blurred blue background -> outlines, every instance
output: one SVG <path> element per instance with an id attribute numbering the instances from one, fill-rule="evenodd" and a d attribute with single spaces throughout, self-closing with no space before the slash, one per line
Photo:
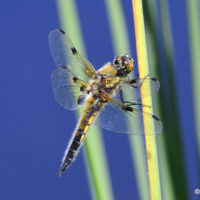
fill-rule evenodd
<path id="1" fill-rule="evenodd" d="M 60 27 L 57 11 L 56 2 L 44 0 L 38 1 L 11 1 L 1 0 L 0 5 L 0 29 L 0 86 L 1 90 L 0 105 L 1 130 L 0 137 L 0 199 L 35 200 L 47 199 L 51 200 L 58 199 L 62 200 L 67 199 L 74 200 L 91 198 L 82 150 L 74 163 L 60 179 L 56 175 L 58 171 L 65 147 L 69 140 L 76 125 L 76 118 L 75 113 L 65 110 L 56 103 L 53 94 L 50 77 L 51 73 L 55 66 L 49 50 L 48 41 L 48 35 L 51 30 Z M 200 188 L 199 179 L 199 165 L 195 132 L 193 106 L 189 52 L 188 29 L 186 15 L 186 8 L 184 2 L 170 0 L 169 4 L 175 55 L 175 64 L 174 73 L 177 92 L 178 110 L 180 115 L 181 129 L 181 144 L 183 148 L 187 186 L 190 200 L 198 197 L 194 193 L 195 188 Z M 112 61 L 114 56 L 109 26 L 104 1 L 99 0 L 95 1 L 88 1 L 89 5 L 82 1 L 77 1 L 77 6 L 86 49 L 89 60 L 98 68 L 108 61 Z M 127 136 L 116 134 L 104 133 L 104 139 L 115 199 L 139 199 L 137 186 L 133 171 L 133 163 L 128 161 L 131 159 L 130 147 Z M 126 0 L 122 3 L 129 33 L 132 55 L 136 60 L 136 53 L 134 41 L 134 33 L 132 17 L 132 8 L 131 1 Z"/>

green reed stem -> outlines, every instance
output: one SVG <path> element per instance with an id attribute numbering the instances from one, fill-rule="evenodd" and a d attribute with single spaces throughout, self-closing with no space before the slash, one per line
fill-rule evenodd
<path id="1" fill-rule="evenodd" d="M 150 70 L 148 63 L 148 59 L 146 43 L 145 29 L 144 24 L 143 9 L 142 0 L 132 0 L 133 9 L 134 25 L 135 29 L 136 45 L 137 50 L 138 66 L 139 74 L 140 78 L 144 78 L 146 74 L 149 74 Z M 162 198 L 160 182 L 159 169 L 157 151 L 156 136 L 154 135 L 151 136 L 145 135 L 145 141 L 146 149 L 147 157 L 146 155 L 148 169 L 149 187 L 150 195 L 150 199 L 153 200 L 161 200 Z M 148 126 L 148 122 L 147 124 L 144 115 L 144 129 L 145 131 L 150 129 L 153 134 L 154 130 L 153 126 Z M 152 105 L 152 99 L 150 98 L 145 98 L 147 99 L 142 99 L 142 103 L 148 105 Z M 141 88 L 141 93 L 143 93 L 143 91 Z M 150 91 L 150 87 L 149 85 L 149 89 Z"/>
<path id="2" fill-rule="evenodd" d="M 157 17 L 156 15 L 157 11 L 156 6 L 156 1 L 154 0 L 151 1 L 145 0 L 143 2 L 144 7 L 145 19 L 146 28 L 147 44 L 149 63 L 151 67 L 151 74 L 159 79 L 160 79 L 159 74 L 160 63 L 158 54 L 159 54 L 158 46 L 158 42 L 156 28 L 156 21 Z M 173 200 L 177 199 L 175 198 L 174 189 L 172 183 L 172 177 L 170 172 L 169 165 L 164 137 L 167 134 L 164 128 L 162 132 L 162 133 L 158 138 L 158 149 L 159 153 L 158 156 L 159 156 L 161 183 L 162 193 L 163 199 L 168 199 Z M 161 119 L 162 122 L 164 123 L 162 115 L 162 106 L 160 96 L 157 95 L 154 99 L 154 100 L 156 107 L 156 112 Z M 164 89 L 162 83 L 161 86 L 160 90 Z M 157 93 L 161 95 L 161 92 Z"/>
<path id="3" fill-rule="evenodd" d="M 200 4 L 199 0 L 187 0 L 187 7 L 188 19 L 190 42 L 190 55 L 191 59 L 192 75 L 193 84 L 194 106 L 195 119 L 197 143 L 198 145 L 198 152 L 200 158 L 200 125 L 199 121 L 200 117 L 200 77 L 199 79 L 200 71 L 200 64 L 199 60 L 200 48 L 200 16 L 199 12 Z"/>
<path id="4" fill-rule="evenodd" d="M 119 0 L 106 0 L 106 5 L 109 22 L 111 30 L 115 55 L 122 55 L 131 52 L 129 42 L 126 24 L 123 11 L 122 6 Z M 130 136 L 129 139 L 131 147 L 132 159 L 134 162 L 135 173 L 137 181 L 140 198 L 140 199 L 144 200 L 149 199 L 148 184 L 147 168 L 146 167 L 145 152 L 143 140 L 143 137 L 139 136 Z M 133 173 L 132 176 L 134 175 Z"/>
<path id="5" fill-rule="evenodd" d="M 86 162 L 88 176 L 90 185 L 90 189 L 92 194 L 93 199 L 104 200 L 113 200 L 113 196 L 108 169 L 108 165 L 106 159 L 106 154 L 105 154 L 103 142 L 99 128 L 92 126 L 88 132 L 88 136 L 85 141 L 85 149 L 84 153 Z M 59 15 L 61 23 L 63 28 L 69 35 L 71 39 L 79 51 L 84 55 L 86 55 L 86 52 L 84 48 L 82 36 L 79 23 L 79 19 L 74 0 L 57 0 L 58 10 Z M 77 115 L 81 115 L 81 110 L 79 110 Z M 77 70 L 77 74 L 79 73 Z"/>

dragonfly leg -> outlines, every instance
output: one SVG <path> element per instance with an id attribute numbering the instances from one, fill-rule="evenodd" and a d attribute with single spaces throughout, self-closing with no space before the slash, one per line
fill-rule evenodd
<path id="1" fill-rule="evenodd" d="M 128 106 L 140 105 L 146 107 L 150 108 L 152 107 L 147 105 L 140 103 L 142 102 L 134 102 L 124 101 L 125 105 Z"/>
<path id="2" fill-rule="evenodd" d="M 121 102 L 125 103 L 124 98 L 122 87 L 120 84 L 119 89 L 119 94 Z"/>
<path id="3" fill-rule="evenodd" d="M 124 98 L 123 91 L 121 86 L 119 86 L 119 94 L 121 102 L 125 104 L 127 106 L 141 105 L 142 106 L 151 108 L 151 106 L 145 105 L 140 102 L 135 102 L 125 101 Z"/>
<path id="4" fill-rule="evenodd" d="M 148 76 L 149 79 L 150 75 L 150 74 L 147 74 L 142 80 L 140 83 L 140 87 Z"/>
<path id="5" fill-rule="evenodd" d="M 138 77 L 131 80 L 130 79 L 130 83 L 134 88 L 138 88 L 141 87 L 143 83 L 145 80 L 146 79 L 150 77 L 150 74 L 147 74 L 140 82 L 138 78 Z"/>

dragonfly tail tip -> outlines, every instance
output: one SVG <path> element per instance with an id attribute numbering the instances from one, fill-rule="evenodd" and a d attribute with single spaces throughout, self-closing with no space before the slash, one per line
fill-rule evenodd
<path id="1" fill-rule="evenodd" d="M 61 169 L 57 174 L 58 177 L 62 177 L 61 176 L 63 172 Z"/>

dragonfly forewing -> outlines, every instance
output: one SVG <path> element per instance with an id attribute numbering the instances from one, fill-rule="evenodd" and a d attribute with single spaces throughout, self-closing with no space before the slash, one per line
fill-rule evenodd
<path id="1" fill-rule="evenodd" d="M 63 66 L 67 66 L 74 74 L 78 74 L 79 78 L 84 78 L 87 80 L 92 77 L 95 73 L 94 67 L 92 65 L 87 59 L 82 56 L 81 55 L 75 47 L 68 36 L 63 30 L 59 29 L 54 29 L 56 30 L 51 31 L 49 35 L 49 44 L 51 53 L 55 63 L 58 67 Z"/>

